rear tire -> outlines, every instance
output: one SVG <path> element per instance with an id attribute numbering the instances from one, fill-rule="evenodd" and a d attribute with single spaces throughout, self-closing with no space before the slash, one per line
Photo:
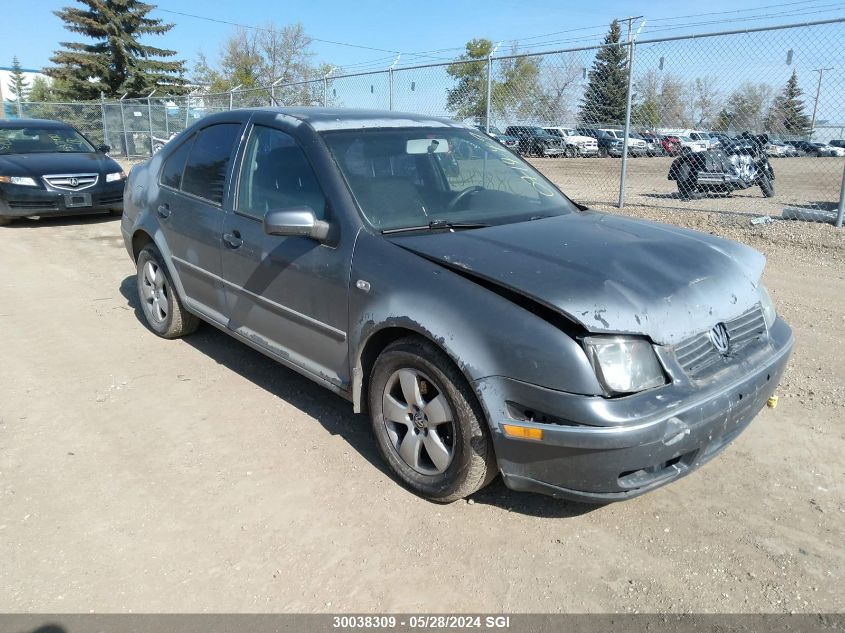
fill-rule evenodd
<path id="1" fill-rule="evenodd" d="M 599 148 L 598 155 L 601 158 L 605 158 L 608 156 L 608 152 L 606 148 Z"/>
<path id="2" fill-rule="evenodd" d="M 176 291 L 171 277 L 157 248 L 150 243 L 142 249 L 137 260 L 137 285 L 139 298 L 146 323 L 152 331 L 163 338 L 171 339 L 181 337 L 194 332 L 199 325 L 199 319 L 185 309 Z"/>
<path id="3" fill-rule="evenodd" d="M 399 481 L 415 493 L 436 502 L 448 503 L 473 494 L 492 480 L 497 472 L 490 433 L 482 409 L 463 375 L 444 352 L 428 341 L 412 337 L 399 340 L 388 346 L 376 360 L 369 381 L 368 398 L 374 434 L 381 454 Z"/>
<path id="4" fill-rule="evenodd" d="M 676 180 L 680 199 L 688 200 L 698 193 L 692 170 L 688 162 L 684 162 L 678 169 Z"/>

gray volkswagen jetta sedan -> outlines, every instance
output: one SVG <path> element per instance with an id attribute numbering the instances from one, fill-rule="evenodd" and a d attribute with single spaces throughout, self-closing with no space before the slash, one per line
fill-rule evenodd
<path id="1" fill-rule="evenodd" d="M 202 320 L 350 400 L 356 412 L 368 412 L 380 452 L 398 479 L 418 494 L 444 503 L 476 492 L 499 473 L 510 488 L 599 503 L 627 499 L 682 477 L 714 457 L 748 425 L 777 387 L 793 345 L 791 330 L 779 317 L 761 280 L 765 258 L 749 247 L 690 230 L 591 211 L 567 198 L 539 172 L 487 135 L 450 120 L 394 112 L 291 108 L 240 110 L 207 117 L 181 133 L 152 159 L 132 169 L 126 188 L 122 230 L 127 250 L 137 266 L 137 286 L 144 317 L 152 330 L 166 339 L 190 334 Z"/>

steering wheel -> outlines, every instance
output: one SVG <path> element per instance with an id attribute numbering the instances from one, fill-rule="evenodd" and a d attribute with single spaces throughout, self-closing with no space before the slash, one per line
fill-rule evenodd
<path id="1" fill-rule="evenodd" d="M 452 210 L 456 208 L 458 204 L 473 194 L 484 189 L 483 187 L 478 185 L 474 185 L 467 188 L 458 193 L 447 205 L 447 210 Z"/>

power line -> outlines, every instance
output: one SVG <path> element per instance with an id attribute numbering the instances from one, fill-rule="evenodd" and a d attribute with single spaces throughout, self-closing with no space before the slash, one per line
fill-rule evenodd
<path id="1" fill-rule="evenodd" d="M 262 31 L 273 31 L 270 28 L 244 24 L 231 21 L 214 18 L 156 7 L 156 11 L 187 17 L 248 29 Z M 392 49 L 385 49 L 350 43 L 324 39 L 309 36 L 309 39 L 323 43 L 381 52 L 386 52 L 396 54 L 400 52 Z"/>
<path id="2" fill-rule="evenodd" d="M 751 16 L 732 17 L 715 20 L 691 22 L 680 24 L 668 24 L 659 28 L 646 30 L 649 34 L 675 31 L 693 27 L 738 22 L 757 21 L 771 18 L 832 12 L 845 8 L 845 4 L 840 2 L 823 5 L 815 4 L 821 0 L 797 0 L 790 2 L 735 10 L 653 18 L 649 18 L 649 23 L 664 22 L 714 15 L 736 14 L 763 9 L 767 10 L 782 7 L 796 7 L 785 11 Z M 402 51 L 374 47 L 308 36 L 310 40 L 328 44 L 387 53 L 391 55 L 345 65 L 343 71 L 365 72 L 383 70 L 381 62 L 386 62 L 401 53 L 404 57 L 419 61 L 445 62 L 456 61 L 458 55 L 444 56 L 437 54 L 465 51 L 465 46 L 460 46 L 418 51 Z M 604 24 L 581 27 L 548 33 L 504 40 L 508 44 L 519 45 L 519 50 L 531 52 L 541 48 L 594 41 L 604 33 L 608 26 Z M 271 31 L 271 28 L 252 25 L 157 7 L 158 11 L 237 27 L 260 31 Z M 582 33 L 591 32 L 578 37 L 542 39 L 567 33 Z M 542 41 L 525 44 L 525 40 L 538 40 Z M 797 5 L 812 5 L 798 8 Z"/>
<path id="3" fill-rule="evenodd" d="M 668 17 L 649 18 L 650 23 L 661 22 L 698 17 L 704 17 L 714 15 L 721 15 L 748 12 L 762 9 L 767 10 L 788 6 L 792 6 L 802 4 L 812 4 L 820 0 L 799 0 L 792 2 L 766 5 L 747 8 L 724 11 L 702 13 Z"/>

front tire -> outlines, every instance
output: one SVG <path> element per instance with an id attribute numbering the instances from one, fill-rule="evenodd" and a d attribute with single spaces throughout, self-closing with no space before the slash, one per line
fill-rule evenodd
<path id="1" fill-rule="evenodd" d="M 762 175 L 759 181 L 759 185 L 763 196 L 767 198 L 772 198 L 775 194 L 774 181 L 767 175 Z"/>
<path id="2" fill-rule="evenodd" d="M 13 219 L 8 217 L 0 216 L 0 226 L 6 226 L 12 223 Z"/>
<path id="3" fill-rule="evenodd" d="M 570 158 L 574 158 L 578 156 L 578 151 L 575 147 L 571 146 L 567 146 L 565 149 L 565 157 Z"/>
<path id="4" fill-rule="evenodd" d="M 382 456 L 400 482 L 417 494 L 439 503 L 448 503 L 473 494 L 487 484 L 496 475 L 495 460 L 490 435 L 483 412 L 466 380 L 445 353 L 428 341 L 407 337 L 389 345 L 376 360 L 369 381 L 369 407 L 374 433 Z"/>
<path id="5" fill-rule="evenodd" d="M 141 304 L 141 310 L 150 329 L 161 337 L 169 339 L 181 337 L 194 332 L 199 324 L 198 318 L 186 310 L 177 294 L 171 277 L 157 248 L 151 244 L 144 247 L 138 256 L 137 265 L 137 283 L 138 293 Z"/>

